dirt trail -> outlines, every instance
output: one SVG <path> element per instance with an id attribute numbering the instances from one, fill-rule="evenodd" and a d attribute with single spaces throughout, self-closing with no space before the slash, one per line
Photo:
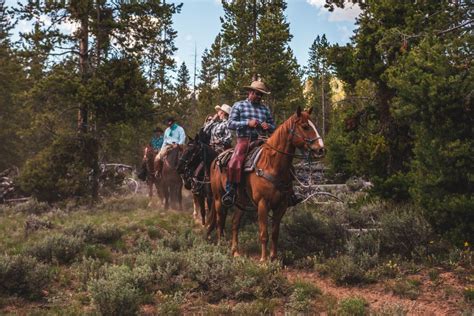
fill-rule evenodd
<path id="1" fill-rule="evenodd" d="M 313 283 L 317 287 L 322 290 L 323 294 L 335 297 L 338 301 L 345 298 L 352 297 L 360 297 L 365 299 L 369 304 L 371 310 L 379 311 L 389 308 L 394 308 L 398 307 L 409 315 L 460 315 L 463 311 L 463 307 L 462 287 L 456 279 L 451 273 L 444 273 L 440 274 L 440 282 L 437 287 L 430 281 L 427 276 L 419 275 L 412 277 L 421 280 L 420 296 L 415 300 L 399 297 L 392 294 L 383 283 L 379 283 L 365 286 L 337 286 L 329 279 L 320 277 L 316 272 L 307 272 L 289 269 L 284 272 L 287 278 L 291 281 L 298 279 Z"/>

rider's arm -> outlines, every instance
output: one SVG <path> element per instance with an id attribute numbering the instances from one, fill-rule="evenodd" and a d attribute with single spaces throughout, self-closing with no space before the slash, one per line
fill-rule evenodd
<path id="1" fill-rule="evenodd" d="M 170 141 L 169 136 L 169 132 L 170 132 L 169 128 L 167 128 L 164 133 L 163 140 L 163 142 L 161 148 L 164 148 L 167 144 L 171 144 Z"/>
<path id="2" fill-rule="evenodd" d="M 179 145 L 183 145 L 185 142 L 186 137 L 184 129 L 181 127 L 177 129 L 178 133 L 178 137 L 176 138 L 178 138 L 177 143 Z"/>
<path id="3" fill-rule="evenodd" d="M 204 125 L 203 130 L 206 133 L 210 133 L 212 129 L 215 124 L 216 123 L 212 120 L 208 122 Z"/>
<path id="4" fill-rule="evenodd" d="M 230 131 L 228 128 L 227 124 L 224 122 L 222 126 L 221 133 L 221 135 L 222 143 L 226 145 L 228 144 L 230 145 L 232 141 L 232 136 Z"/>
<path id="5" fill-rule="evenodd" d="M 240 129 L 247 126 L 248 123 L 246 119 L 242 121 L 241 114 L 241 109 L 242 103 L 238 102 L 233 105 L 229 118 L 228 123 L 228 128 L 231 130 L 235 130 Z"/>

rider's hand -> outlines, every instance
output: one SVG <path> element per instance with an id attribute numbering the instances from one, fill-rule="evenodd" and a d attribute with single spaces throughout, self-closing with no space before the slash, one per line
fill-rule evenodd
<path id="1" fill-rule="evenodd" d="M 248 121 L 248 126 L 252 128 L 253 128 L 257 127 L 258 123 L 258 121 L 254 119 L 252 119 Z"/>
<path id="2" fill-rule="evenodd" d="M 271 127 L 270 126 L 267 122 L 263 122 L 262 121 L 261 126 L 263 130 L 267 130 Z"/>

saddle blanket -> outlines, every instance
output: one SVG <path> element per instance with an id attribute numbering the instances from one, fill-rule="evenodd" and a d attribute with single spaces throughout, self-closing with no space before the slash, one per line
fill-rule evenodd
<path id="1" fill-rule="evenodd" d="M 251 172 L 254 170 L 262 151 L 262 146 L 257 146 L 250 150 L 250 152 L 246 155 L 243 168 L 244 172 Z M 232 156 L 234 149 L 230 148 L 219 154 L 216 160 L 217 165 L 219 166 L 221 170 L 227 167 L 229 161 Z"/>

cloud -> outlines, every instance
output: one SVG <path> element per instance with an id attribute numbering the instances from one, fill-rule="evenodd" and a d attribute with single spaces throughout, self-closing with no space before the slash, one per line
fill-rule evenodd
<path id="1" fill-rule="evenodd" d="M 185 36 L 185 40 L 187 41 L 191 41 L 193 39 L 192 35 L 189 34 Z"/>
<path id="2" fill-rule="evenodd" d="M 346 26 L 337 26 L 338 32 L 339 30 L 340 37 L 343 42 L 349 42 L 352 35 L 353 35 L 353 31 L 349 30 L 350 29 Z"/>
<path id="3" fill-rule="evenodd" d="M 348 21 L 353 22 L 357 16 L 361 13 L 361 9 L 359 8 L 358 4 L 349 4 L 344 7 L 344 9 L 338 8 L 336 7 L 333 12 L 329 12 L 328 9 L 324 8 L 325 0 L 306 0 L 308 4 L 315 7 L 318 11 L 320 15 L 324 15 L 328 17 L 328 21 L 333 22 Z"/>

